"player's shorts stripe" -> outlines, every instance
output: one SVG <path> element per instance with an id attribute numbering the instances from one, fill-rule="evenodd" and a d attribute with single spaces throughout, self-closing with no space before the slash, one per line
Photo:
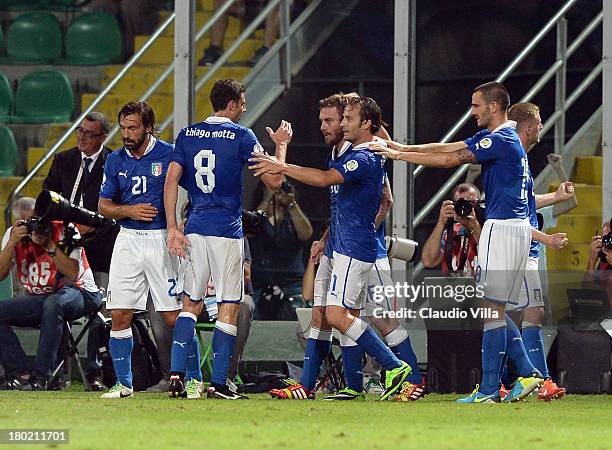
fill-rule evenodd
<path id="1" fill-rule="evenodd" d="M 492 223 L 490 228 L 489 233 L 487 244 L 486 258 L 485 273 L 485 278 L 483 282 L 484 283 L 486 283 L 486 279 L 488 270 L 489 254 L 490 243 L 493 232 L 494 223 Z"/>
<path id="2" fill-rule="evenodd" d="M 353 258 L 349 258 L 349 263 L 346 270 L 344 284 L 343 288 L 343 292 L 342 303 L 345 308 L 350 309 L 352 309 L 350 307 L 346 305 L 345 301 L 346 293 L 346 285 L 347 287 L 349 273 Z"/>

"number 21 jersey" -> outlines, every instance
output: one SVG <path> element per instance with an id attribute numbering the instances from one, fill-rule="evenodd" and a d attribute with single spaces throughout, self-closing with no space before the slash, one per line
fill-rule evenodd
<path id="1" fill-rule="evenodd" d="M 232 238 L 242 238 L 242 216 L 243 168 L 252 152 L 264 152 L 252 130 L 237 124 L 225 117 L 211 116 L 204 121 L 182 129 L 176 140 L 172 160 L 182 167 L 181 185 L 187 190 L 190 202 L 190 214 L 186 225 L 185 234 L 196 234 Z"/>

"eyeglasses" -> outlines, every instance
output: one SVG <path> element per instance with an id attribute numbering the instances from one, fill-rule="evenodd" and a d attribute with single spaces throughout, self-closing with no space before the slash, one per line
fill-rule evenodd
<path id="1" fill-rule="evenodd" d="M 90 139 L 102 136 L 106 134 L 106 132 L 99 133 L 95 133 L 91 131 L 85 130 L 81 127 L 77 127 L 75 131 L 78 135 L 82 135 L 89 139 Z"/>

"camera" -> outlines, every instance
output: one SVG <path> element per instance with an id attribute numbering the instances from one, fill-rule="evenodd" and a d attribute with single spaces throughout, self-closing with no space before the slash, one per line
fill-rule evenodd
<path id="1" fill-rule="evenodd" d="M 458 217 L 467 217 L 471 214 L 473 209 L 478 203 L 462 198 L 460 198 L 453 203 L 454 210 Z"/>
<path id="2" fill-rule="evenodd" d="M 401 260 L 408 262 L 413 262 L 417 259 L 419 251 L 419 245 L 417 242 L 410 239 L 393 236 L 385 236 L 385 242 L 387 249 L 388 257 Z"/>
<path id="3" fill-rule="evenodd" d="M 40 235 L 44 235 L 48 234 L 51 230 L 51 220 L 41 220 L 41 218 L 37 216 L 33 216 L 25 220 L 21 221 L 18 226 L 25 226 L 29 234 L 35 233 Z"/>
<path id="4" fill-rule="evenodd" d="M 612 250 L 612 232 L 611 232 L 607 234 L 603 236 L 602 237 L 602 247 L 603 247 L 609 250 Z"/>
<path id="5" fill-rule="evenodd" d="M 251 211 L 244 209 L 242 212 L 242 221 L 244 233 L 249 234 L 257 234 L 261 233 L 264 229 L 267 216 L 265 212 L 260 210 L 255 211 Z"/>
<path id="6" fill-rule="evenodd" d="M 283 192 L 287 193 L 291 193 L 292 191 L 292 185 L 288 180 L 284 180 L 281 185 L 280 190 Z"/>

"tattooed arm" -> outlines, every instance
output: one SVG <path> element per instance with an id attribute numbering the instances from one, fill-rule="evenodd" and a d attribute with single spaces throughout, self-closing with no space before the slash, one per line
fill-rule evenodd
<path id="1" fill-rule="evenodd" d="M 433 153 L 403 152 L 391 149 L 387 147 L 383 147 L 377 144 L 370 144 L 370 150 L 388 158 L 396 160 L 402 160 L 410 163 L 423 165 L 428 167 L 447 168 L 455 167 L 463 164 L 476 163 L 477 161 L 475 155 L 469 150 L 465 148 L 452 152 Z"/>

